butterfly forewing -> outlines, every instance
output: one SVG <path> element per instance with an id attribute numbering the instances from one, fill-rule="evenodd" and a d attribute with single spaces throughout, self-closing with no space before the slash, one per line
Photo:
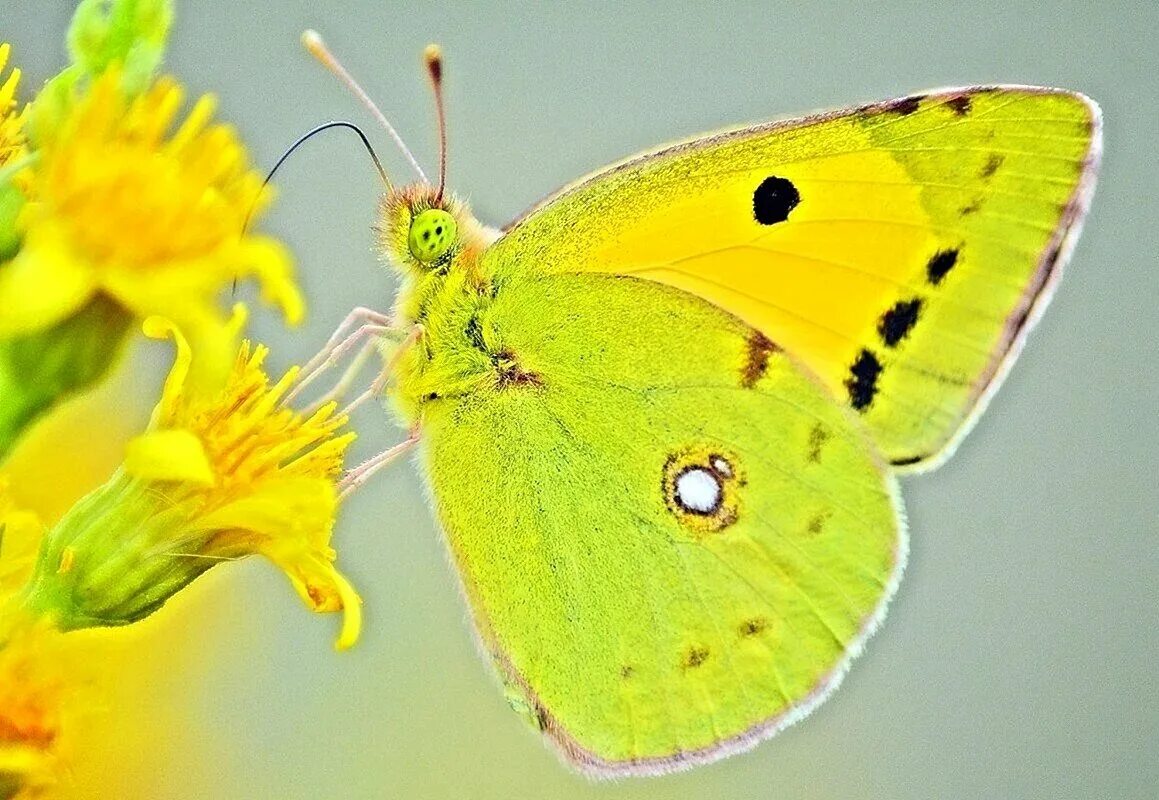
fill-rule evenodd
<path id="1" fill-rule="evenodd" d="M 864 419 L 878 448 L 896 465 L 931 466 L 966 429 L 1018 349 L 1068 253 L 1092 190 L 1100 138 L 1097 106 L 1078 94 L 1045 89 L 999 87 L 953 90 L 712 136 L 639 157 L 576 183 L 517 222 L 493 248 L 492 262 L 532 261 L 548 272 L 596 271 L 643 277 L 684 289 L 736 314 L 810 366 L 834 395 Z"/>

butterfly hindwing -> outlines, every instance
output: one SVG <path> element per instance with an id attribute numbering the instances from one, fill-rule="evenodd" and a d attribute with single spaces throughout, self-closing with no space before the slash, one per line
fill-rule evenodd
<path id="1" fill-rule="evenodd" d="M 536 275 L 515 268 L 495 289 L 493 302 L 472 324 L 478 346 L 496 366 L 472 391 L 428 401 L 423 416 L 425 471 L 480 634 L 517 704 L 579 767 L 602 774 L 624 774 L 674 769 L 740 750 L 805 714 L 831 690 L 882 613 L 904 561 L 904 537 L 891 479 L 854 414 L 833 400 L 818 380 L 762 333 L 702 299 L 649 280 L 596 274 Z"/>
<path id="2" fill-rule="evenodd" d="M 944 91 L 815 117 L 729 132 L 659 150 L 605 170 L 562 191 L 511 226 L 487 256 L 494 266 L 516 261 L 549 272 L 595 271 L 642 277 L 690 291 L 736 314 L 809 365 L 835 396 L 863 417 L 877 446 L 895 465 L 931 466 L 947 453 L 992 392 L 1048 295 L 1077 232 L 1094 182 L 1100 138 L 1098 108 L 1083 95 L 1017 86 Z"/>

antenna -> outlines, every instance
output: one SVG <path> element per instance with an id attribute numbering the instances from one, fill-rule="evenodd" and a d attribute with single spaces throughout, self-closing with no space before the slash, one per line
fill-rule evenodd
<path id="1" fill-rule="evenodd" d="M 305 49 L 345 84 L 348 88 L 371 113 L 388 133 L 424 183 L 430 183 L 418 162 L 397 132 L 374 102 L 329 50 L 319 34 L 313 30 L 306 30 L 302 35 L 301 40 Z"/>
<path id="2" fill-rule="evenodd" d="M 355 131 L 370 156 L 379 175 L 389 192 L 392 185 L 378 157 L 364 132 L 355 124 L 345 121 L 331 121 L 318 125 L 298 138 L 280 157 L 268 173 L 247 212 L 242 230 L 243 237 L 248 229 L 256 205 L 264 190 L 279 169 L 296 149 L 314 136 L 331 129 L 340 128 L 346 128 Z"/>
<path id="3" fill-rule="evenodd" d="M 249 229 L 253 214 L 265 189 L 281 166 L 297 148 L 316 135 L 328 130 L 338 128 L 347 128 L 354 131 L 359 137 L 388 191 L 393 187 L 378 157 L 364 132 L 355 124 L 345 121 L 331 121 L 316 126 L 298 138 L 280 157 L 265 177 L 259 189 L 248 207 L 240 234 L 244 238 Z M 238 281 L 236 271 L 232 283 L 231 296 L 236 296 Z"/>
<path id="4" fill-rule="evenodd" d="M 425 48 L 423 58 L 431 81 L 436 107 L 439 138 L 439 178 L 436 196 L 436 202 L 441 202 L 444 193 L 446 181 L 447 153 L 447 141 L 445 109 L 442 87 L 442 52 L 440 46 L 432 43 Z"/>

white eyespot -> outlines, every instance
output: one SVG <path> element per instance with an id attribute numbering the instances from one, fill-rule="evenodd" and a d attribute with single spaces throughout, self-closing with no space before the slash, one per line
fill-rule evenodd
<path id="1" fill-rule="evenodd" d="M 675 498 L 677 503 L 686 510 L 693 513 L 710 514 L 718 510 L 722 497 L 722 487 L 716 475 L 706 469 L 697 467 L 685 471 L 678 476 L 675 483 Z"/>
<path id="2" fill-rule="evenodd" d="M 733 472 L 731 464 L 724 458 L 720 456 L 714 456 L 711 461 L 711 465 L 717 474 L 726 478 L 733 477 Z"/>

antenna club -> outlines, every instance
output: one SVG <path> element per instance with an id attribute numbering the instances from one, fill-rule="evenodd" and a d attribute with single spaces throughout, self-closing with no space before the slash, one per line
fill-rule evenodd
<path id="1" fill-rule="evenodd" d="M 301 36 L 301 41 L 306 50 L 339 79 L 347 88 L 370 112 L 386 131 L 410 163 L 422 182 L 428 182 L 425 174 L 411 152 L 385 116 L 361 86 L 329 50 L 320 36 L 316 31 L 308 29 Z"/>
<path id="2" fill-rule="evenodd" d="M 428 45 L 423 52 L 423 60 L 433 80 L 437 83 L 441 81 L 442 77 L 442 48 L 438 45 L 433 43 Z"/>
<path id="3" fill-rule="evenodd" d="M 320 58 L 327 54 L 327 48 L 320 34 L 316 31 L 312 29 L 306 29 L 301 35 L 300 39 L 303 46 L 311 55 Z"/>

